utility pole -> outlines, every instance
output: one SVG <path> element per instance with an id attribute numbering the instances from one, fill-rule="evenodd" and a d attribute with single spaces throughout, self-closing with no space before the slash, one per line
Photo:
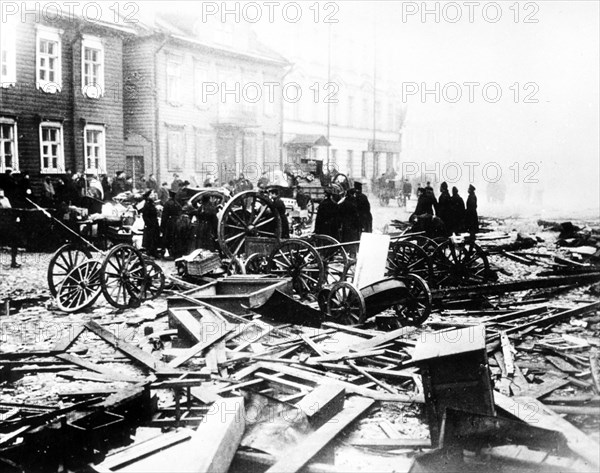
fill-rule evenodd
<path id="1" fill-rule="evenodd" d="M 377 109 L 377 39 L 376 24 L 377 8 L 375 3 L 373 9 L 374 14 L 372 19 L 373 37 L 373 135 L 372 142 L 373 164 L 374 170 L 376 167 L 378 156 L 376 151 Z M 374 171 L 372 177 L 376 177 Z"/>
<path id="2" fill-rule="evenodd" d="M 327 101 L 327 133 L 326 135 L 328 143 L 327 147 L 326 172 L 329 173 L 330 167 L 330 132 L 331 122 L 330 124 L 331 116 L 331 101 L 329 98 Z M 327 78 L 328 85 L 331 81 L 331 49 L 332 51 L 331 42 L 332 38 L 331 27 L 331 23 L 328 23 L 328 43 Z"/>

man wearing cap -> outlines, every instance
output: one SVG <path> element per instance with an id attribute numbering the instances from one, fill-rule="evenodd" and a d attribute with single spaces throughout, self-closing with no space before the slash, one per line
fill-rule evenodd
<path id="1" fill-rule="evenodd" d="M 349 189 L 345 197 L 338 203 L 340 223 L 340 233 L 341 241 L 345 243 L 358 241 L 360 239 L 361 229 L 361 221 L 358 209 L 356 194 L 356 189 Z M 347 250 L 351 256 L 355 256 L 359 245 L 357 244 L 346 246 Z"/>
<path id="2" fill-rule="evenodd" d="M 170 256 L 174 258 L 181 256 L 180 252 L 181 244 L 177 241 L 178 237 L 177 232 L 177 221 L 182 211 L 182 207 L 175 199 L 175 194 L 173 191 L 169 191 L 169 198 L 164 206 L 161 219 L 161 230 L 164 248 L 168 249 Z"/>
<path id="3" fill-rule="evenodd" d="M 468 192 L 469 196 L 468 196 L 466 204 L 465 220 L 466 232 L 467 230 L 473 239 L 479 230 L 479 226 L 477 208 L 477 197 L 475 193 L 476 188 L 472 185 L 469 185 Z"/>
<path id="4" fill-rule="evenodd" d="M 279 195 L 279 188 L 274 187 L 269 190 L 269 195 L 272 201 L 274 206 L 280 217 L 281 223 L 281 238 L 285 239 L 289 238 L 289 223 L 287 217 L 285 204 L 284 204 Z"/>
<path id="5" fill-rule="evenodd" d="M 440 193 L 437 210 L 437 215 L 444 223 L 446 228 L 450 233 L 453 226 L 451 219 L 451 198 L 449 193 L 448 186 L 446 182 L 442 182 L 440 186 Z"/>
<path id="6" fill-rule="evenodd" d="M 354 182 L 354 188 L 356 192 L 356 202 L 357 208 L 359 215 L 361 226 L 362 231 L 370 233 L 372 232 L 372 224 L 373 220 L 370 208 L 370 204 L 368 199 L 366 195 L 362 193 L 362 187 L 363 187 L 361 182 Z"/>

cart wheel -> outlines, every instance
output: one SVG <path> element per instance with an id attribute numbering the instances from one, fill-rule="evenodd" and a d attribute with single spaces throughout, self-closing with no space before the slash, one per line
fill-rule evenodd
<path id="1" fill-rule="evenodd" d="M 221 249 L 229 257 L 236 256 L 244 252 L 246 237 L 251 236 L 259 236 L 279 239 L 281 234 L 281 224 L 280 217 L 272 203 L 266 196 L 254 191 L 246 191 L 236 195 L 226 204 L 219 219 L 218 238 Z"/>
<path id="2" fill-rule="evenodd" d="M 262 254 L 254 253 L 248 257 L 244 265 L 246 274 L 268 274 L 268 257 Z"/>
<path id="3" fill-rule="evenodd" d="M 56 297 L 58 288 L 68 275 L 70 271 L 85 261 L 91 258 L 91 253 L 85 248 L 73 243 L 69 243 L 60 247 L 53 255 L 49 263 L 47 274 L 48 287 L 52 296 Z"/>
<path id="4" fill-rule="evenodd" d="M 308 224 L 309 225 L 313 222 L 315 215 L 316 211 L 315 204 L 314 200 L 310 199 L 307 205 L 308 217 L 307 225 Z"/>
<path id="5" fill-rule="evenodd" d="M 346 191 L 350 188 L 350 184 L 348 178 L 345 174 L 339 173 L 335 176 L 335 177 L 332 182 L 332 184 L 337 184 L 341 186 L 344 191 Z"/>
<path id="6" fill-rule="evenodd" d="M 320 247 L 326 247 L 334 245 L 340 245 L 339 241 L 328 235 L 314 234 L 304 239 L 316 249 L 320 256 L 325 267 L 326 277 L 325 283 L 331 285 L 344 279 L 345 272 L 348 261 L 348 256 L 343 246 L 320 249 Z"/>
<path id="7" fill-rule="evenodd" d="M 349 258 L 345 268 L 344 271 L 343 279 L 344 281 L 352 283 L 354 279 L 355 272 L 356 266 L 356 259 L 352 258 Z"/>
<path id="8" fill-rule="evenodd" d="M 161 294 L 164 289 L 165 285 L 165 277 L 163 272 L 159 265 L 153 261 L 146 261 L 146 270 L 145 299 L 155 299 Z"/>
<path id="9" fill-rule="evenodd" d="M 439 244 L 445 241 L 445 238 L 439 238 L 435 240 L 421 235 L 418 235 L 402 241 L 407 241 L 415 244 L 425 250 L 427 254 L 432 255 L 434 251 L 438 248 Z"/>
<path id="10" fill-rule="evenodd" d="M 433 273 L 433 268 L 430 257 L 425 250 L 413 243 L 406 241 L 397 241 L 390 244 L 386 265 L 386 276 L 397 278 L 411 274 L 415 274 L 426 280 L 431 280 Z"/>
<path id="11" fill-rule="evenodd" d="M 241 263 L 239 259 L 235 257 L 231 257 L 233 258 L 223 260 L 223 266 L 227 275 L 234 275 L 236 274 L 241 275 L 246 274 L 245 266 Z"/>
<path id="12" fill-rule="evenodd" d="M 429 287 L 424 279 L 414 274 L 409 274 L 401 278 L 408 290 L 408 296 L 404 302 L 393 307 L 402 326 L 419 326 L 427 319 L 431 312 L 432 304 L 432 296 Z"/>
<path id="13" fill-rule="evenodd" d="M 136 305 L 143 299 L 144 291 L 144 284 L 146 280 L 146 266 L 142 254 L 137 250 L 131 246 L 126 244 L 120 244 L 110 249 L 102 264 L 100 274 L 102 285 L 102 291 L 107 301 L 115 307 L 123 309 Z"/>
<path id="14" fill-rule="evenodd" d="M 280 277 L 291 277 L 293 290 L 299 295 L 303 297 L 307 295 L 316 293 L 322 286 L 325 281 L 325 267 L 319 253 L 309 244 L 302 240 L 289 240 L 278 244 L 271 253 L 269 259 L 268 272 Z"/>
<path id="15" fill-rule="evenodd" d="M 62 281 L 58 287 L 56 298 L 57 306 L 61 311 L 71 313 L 84 309 L 92 305 L 101 293 L 102 289 L 100 275 L 100 262 L 96 260 L 87 260 L 74 267 Z"/>
<path id="16" fill-rule="evenodd" d="M 366 307 L 364 299 L 359 290 L 353 285 L 347 282 L 339 282 L 332 287 L 327 298 L 327 314 L 328 318 L 345 325 L 352 325 L 362 323 L 366 320 Z"/>
<path id="17" fill-rule="evenodd" d="M 490 271 L 489 262 L 485 253 L 478 245 L 470 241 L 465 241 L 461 243 L 455 243 L 449 238 L 435 250 L 432 257 L 434 275 L 433 279 L 438 286 L 455 286 L 476 285 L 486 282 Z"/>

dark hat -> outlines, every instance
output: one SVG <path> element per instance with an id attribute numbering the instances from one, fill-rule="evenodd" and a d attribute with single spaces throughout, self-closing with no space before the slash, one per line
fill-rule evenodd
<path id="1" fill-rule="evenodd" d="M 190 184 L 191 183 L 187 180 L 184 180 L 182 184 L 184 186 L 189 186 Z"/>
<path id="2" fill-rule="evenodd" d="M 354 188 L 357 189 L 362 189 L 363 185 L 361 182 L 357 181 L 355 181 L 354 184 Z"/>
<path id="3" fill-rule="evenodd" d="M 448 184 L 446 182 L 442 182 L 440 186 L 441 189 L 447 190 L 448 188 Z"/>
<path id="4" fill-rule="evenodd" d="M 477 189 L 471 184 L 471 186 L 470 184 L 468 190 L 472 190 L 473 191 Z"/>

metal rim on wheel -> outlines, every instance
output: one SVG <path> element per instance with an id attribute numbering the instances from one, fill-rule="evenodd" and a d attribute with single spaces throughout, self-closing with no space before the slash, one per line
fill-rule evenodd
<path id="1" fill-rule="evenodd" d="M 327 314 L 328 318 L 345 325 L 353 325 L 363 323 L 366 318 L 366 306 L 363 295 L 355 286 L 347 282 L 340 282 L 333 285 L 327 297 Z"/>
<path id="2" fill-rule="evenodd" d="M 470 241 L 465 241 L 461 243 L 456 243 L 450 239 L 439 245 L 432 256 L 435 283 L 439 286 L 460 286 L 481 284 L 486 282 L 489 271 L 489 261 L 484 251 L 476 244 Z"/>
<path id="3" fill-rule="evenodd" d="M 394 309 L 401 325 L 404 326 L 419 326 L 430 316 L 432 305 L 432 297 L 430 289 L 428 285 L 424 279 L 414 274 L 410 274 L 403 277 L 402 280 L 405 284 L 408 290 L 409 296 L 403 303 L 395 306 Z"/>
<path id="4" fill-rule="evenodd" d="M 146 266 L 143 256 L 138 250 L 131 246 L 126 244 L 121 244 L 111 248 L 103 261 L 100 274 L 102 285 L 102 291 L 107 301 L 116 308 L 128 308 L 142 300 L 144 295 L 144 287 L 146 280 Z"/>
<path id="5" fill-rule="evenodd" d="M 314 234 L 304 239 L 315 248 L 319 254 L 324 264 L 326 274 L 325 279 L 325 284 L 333 284 L 343 280 L 346 273 L 346 268 L 349 260 L 348 255 L 344 248 L 339 241 L 328 235 Z M 334 245 L 339 245 L 336 247 L 331 247 Z M 328 247 L 322 249 L 320 247 Z"/>
<path id="6" fill-rule="evenodd" d="M 155 299 L 161 294 L 164 289 L 165 285 L 165 277 L 163 272 L 159 265 L 153 261 L 146 261 L 146 281 L 145 288 L 146 298 L 151 299 Z"/>
<path id="7" fill-rule="evenodd" d="M 276 246 L 271 253 L 269 259 L 268 272 L 279 277 L 291 277 L 293 290 L 299 295 L 303 297 L 309 294 L 315 294 L 322 286 L 325 281 L 325 267 L 318 252 L 309 244 L 302 240 L 288 240 Z"/>
<path id="8" fill-rule="evenodd" d="M 273 204 L 266 196 L 254 191 L 245 191 L 237 195 L 225 205 L 219 219 L 218 238 L 221 249 L 229 258 L 244 253 L 246 237 L 251 236 L 275 238 L 279 239 L 281 235 L 281 222 L 280 217 Z"/>
<path id="9" fill-rule="evenodd" d="M 100 273 L 101 263 L 95 260 L 87 260 L 74 267 L 58 286 L 56 297 L 56 302 L 59 309 L 64 312 L 73 313 L 85 309 L 94 303 L 102 291 Z"/>
<path id="10" fill-rule="evenodd" d="M 415 274 L 428 281 L 432 280 L 433 272 L 433 267 L 430 256 L 423 248 L 413 243 L 406 241 L 397 241 L 390 244 L 386 265 L 386 276 L 398 278 L 410 274 Z"/>
<path id="11" fill-rule="evenodd" d="M 54 254 L 51 259 L 48 266 L 47 275 L 48 288 L 52 296 L 56 297 L 58 288 L 72 270 L 82 263 L 91 258 L 91 253 L 85 248 L 73 243 L 67 243 L 59 248 Z"/>

